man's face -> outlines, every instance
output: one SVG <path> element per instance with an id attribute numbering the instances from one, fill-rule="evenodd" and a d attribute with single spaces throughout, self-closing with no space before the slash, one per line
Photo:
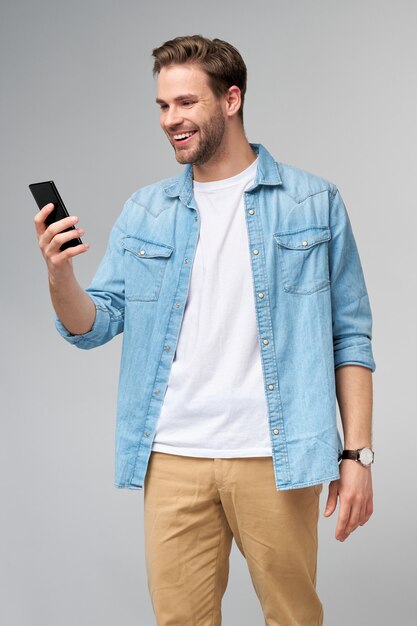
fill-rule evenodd
<path id="1" fill-rule="evenodd" d="M 157 102 L 161 108 L 160 123 L 174 149 L 177 161 L 182 164 L 190 163 L 200 165 L 208 162 L 216 153 L 220 153 L 226 129 L 226 114 L 221 101 L 214 94 L 210 86 L 207 74 L 195 64 L 180 64 L 162 68 L 158 76 L 158 91 Z"/>

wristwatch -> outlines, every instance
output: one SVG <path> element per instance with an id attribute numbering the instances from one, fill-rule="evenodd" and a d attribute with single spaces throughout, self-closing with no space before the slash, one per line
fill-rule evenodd
<path id="1" fill-rule="evenodd" d="M 342 459 L 349 459 L 358 461 L 365 467 L 370 467 L 374 460 L 374 451 L 367 447 L 356 450 L 343 450 L 338 459 L 339 463 Z"/>

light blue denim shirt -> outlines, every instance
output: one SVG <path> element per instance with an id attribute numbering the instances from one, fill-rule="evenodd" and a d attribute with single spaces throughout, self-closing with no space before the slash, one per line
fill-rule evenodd
<path id="1" fill-rule="evenodd" d="M 253 291 L 276 485 L 277 490 L 299 488 L 340 478 L 338 456 L 343 447 L 337 424 L 335 368 L 347 364 L 356 364 L 375 370 L 371 343 L 372 315 L 360 259 L 346 208 L 335 185 L 317 176 L 275 160 L 261 144 L 251 144 L 259 158 L 255 184 L 243 195 L 253 282 Z M 158 419 L 164 399 L 182 322 L 199 234 L 200 220 L 193 194 L 192 166 L 187 165 L 181 175 L 139 189 L 127 201 L 111 232 L 107 250 L 87 291 L 97 308 L 93 328 L 85 334 L 71 335 L 57 318 L 56 328 L 67 341 L 83 349 L 98 347 L 123 331 L 123 341 L 115 438 L 115 486 L 119 488 L 142 489 Z"/>

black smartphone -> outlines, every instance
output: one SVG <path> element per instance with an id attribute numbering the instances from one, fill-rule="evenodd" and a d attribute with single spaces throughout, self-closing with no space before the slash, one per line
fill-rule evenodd
<path id="1" fill-rule="evenodd" d="M 29 185 L 29 188 L 40 210 L 46 205 L 50 203 L 54 203 L 54 208 L 51 213 L 47 216 L 45 222 L 47 226 L 66 217 L 70 216 L 53 181 L 46 181 Z M 61 245 L 60 250 L 63 251 L 69 247 L 73 247 L 82 244 L 80 237 L 75 237 Z M 72 229 L 75 230 L 75 226 L 73 225 L 61 232 L 67 232 Z"/>

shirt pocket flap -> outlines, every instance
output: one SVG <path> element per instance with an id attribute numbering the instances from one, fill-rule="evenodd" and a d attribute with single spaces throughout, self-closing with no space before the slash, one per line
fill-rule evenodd
<path id="1" fill-rule="evenodd" d="M 122 241 L 123 247 L 130 252 L 140 258 L 170 257 L 174 249 L 173 247 L 167 244 L 159 243 L 147 240 L 139 237 L 127 236 Z"/>
<path id="2" fill-rule="evenodd" d="M 308 249 L 320 243 L 330 240 L 331 236 L 330 228 L 327 226 L 311 226 L 307 228 L 297 230 L 275 233 L 274 237 L 278 245 L 290 249 L 299 250 Z"/>

